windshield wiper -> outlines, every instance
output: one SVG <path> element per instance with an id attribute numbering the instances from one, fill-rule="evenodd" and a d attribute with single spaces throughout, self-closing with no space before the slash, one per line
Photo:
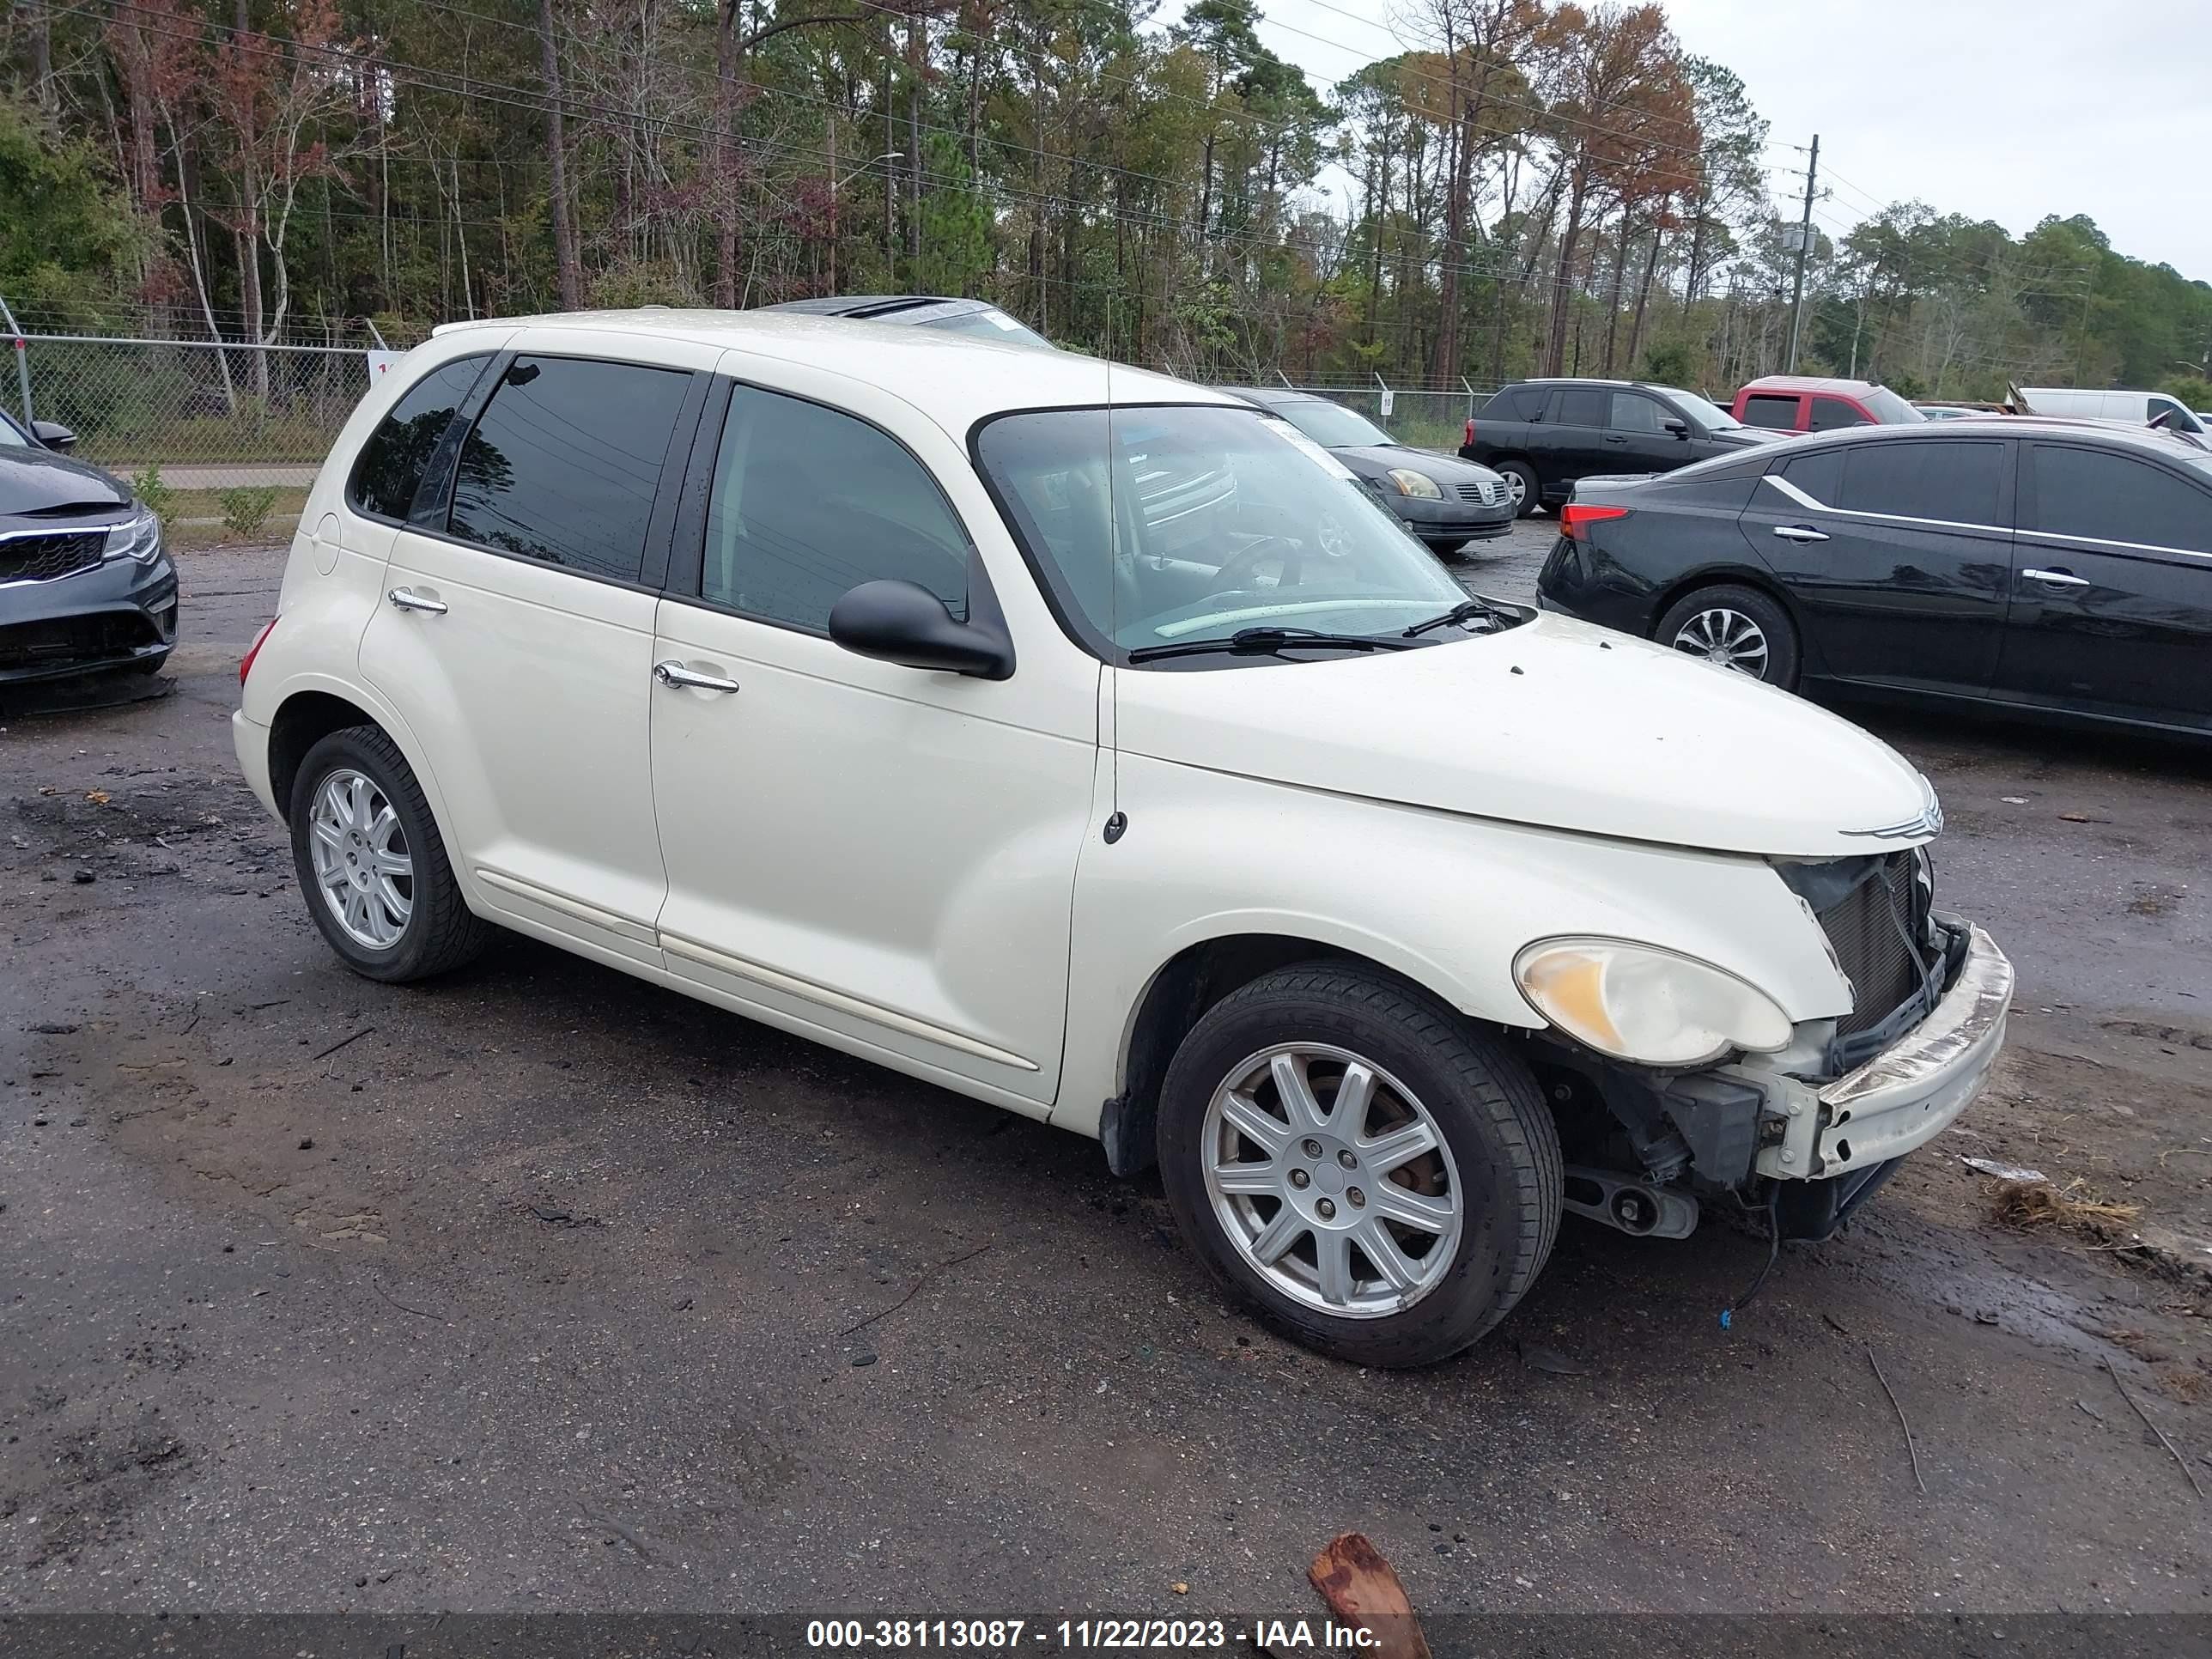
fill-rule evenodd
<path id="1" fill-rule="evenodd" d="M 1258 626 L 1239 629 L 1230 636 L 1170 642 L 1132 649 L 1127 657 L 1133 663 L 1183 655 L 1222 653 L 1235 654 L 1270 654 L 1292 646 L 1327 646 L 1362 650 L 1400 650 L 1410 648 L 1401 638 L 1328 632 L 1292 627 Z"/>
<path id="2" fill-rule="evenodd" d="M 1463 623 L 1484 617 L 1503 627 L 1515 625 L 1522 620 L 1519 615 L 1500 605 L 1480 598 L 1471 598 L 1451 608 L 1449 611 L 1413 625 L 1402 630 L 1401 637 L 1410 639 L 1436 629 Z"/>

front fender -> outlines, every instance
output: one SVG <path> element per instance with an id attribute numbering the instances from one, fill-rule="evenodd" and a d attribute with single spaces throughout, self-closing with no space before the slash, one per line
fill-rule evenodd
<path id="1" fill-rule="evenodd" d="M 1052 1121 L 1096 1135 L 1103 1102 L 1123 1091 L 1133 1023 L 1153 979 L 1191 945 L 1247 934 L 1285 935 L 1362 957 L 1419 984 L 1470 1017 L 1504 1027 L 1541 1027 L 1511 975 L 1514 957 L 1531 940 L 1564 933 L 1616 937 L 1658 944 L 1712 963 L 1763 988 L 1795 1022 L 1848 1013 L 1851 997 L 1815 920 L 1763 860 L 1550 830 L 1277 784 L 1125 754 L 1119 757 L 1119 803 L 1127 826 L 1116 842 L 1087 842 L 1076 882 L 1066 1074 Z"/>

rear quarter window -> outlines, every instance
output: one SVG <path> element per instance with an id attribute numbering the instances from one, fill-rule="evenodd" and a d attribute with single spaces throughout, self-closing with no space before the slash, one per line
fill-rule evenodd
<path id="1" fill-rule="evenodd" d="M 1796 426 L 1799 400 L 1796 394 L 1753 394 L 1747 398 L 1741 419 L 1747 425 L 1779 430 L 1795 430 Z"/>
<path id="2" fill-rule="evenodd" d="M 346 499 L 354 510 L 371 517 L 396 520 L 407 520 L 430 459 L 490 358 L 489 354 L 458 358 L 429 371 L 405 392 L 364 443 L 349 479 Z"/>

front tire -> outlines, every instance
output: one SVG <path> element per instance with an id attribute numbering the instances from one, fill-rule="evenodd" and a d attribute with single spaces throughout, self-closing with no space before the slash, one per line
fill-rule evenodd
<path id="1" fill-rule="evenodd" d="M 468 909 L 453 874 L 438 829 L 412 769 L 386 732 L 371 725 L 331 732 L 310 748 L 295 778 L 289 813 L 296 873 L 312 917 L 331 948 L 358 974 L 386 982 L 403 982 L 451 971 L 477 954 L 492 929 Z"/>
<path id="2" fill-rule="evenodd" d="M 1564 1181 L 1557 1131 L 1532 1075 L 1519 1060 L 1441 1002 L 1371 968 L 1317 961 L 1272 972 L 1233 993 L 1203 1016 L 1176 1052 L 1162 1089 L 1158 1135 L 1164 1189 L 1182 1229 L 1212 1274 L 1293 1341 L 1357 1364 L 1407 1368 L 1440 1362 L 1477 1341 L 1518 1303 L 1549 1255 L 1559 1222 Z"/>

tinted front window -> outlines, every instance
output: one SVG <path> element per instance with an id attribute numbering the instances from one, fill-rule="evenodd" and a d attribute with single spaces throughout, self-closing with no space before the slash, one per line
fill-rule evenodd
<path id="1" fill-rule="evenodd" d="M 831 607 L 850 589 L 873 580 L 902 580 L 922 586 L 964 620 L 969 538 L 934 481 L 909 453 L 875 427 L 826 406 L 750 387 L 735 388 L 722 433 L 707 526 L 702 597 L 757 617 L 824 633 Z"/>
<path id="2" fill-rule="evenodd" d="M 1812 401 L 1810 427 L 1813 431 L 1825 431 L 1874 423 L 1854 405 L 1840 398 L 1818 396 Z"/>
<path id="3" fill-rule="evenodd" d="M 1601 388 L 1569 386 L 1562 390 L 1555 418 L 1559 424 L 1601 428 L 1606 423 L 1609 411 L 1609 394 Z"/>
<path id="4" fill-rule="evenodd" d="M 1388 432 L 1358 411 L 1327 402 L 1285 402 L 1269 405 L 1271 411 L 1288 420 L 1294 427 L 1325 447 L 1338 448 L 1395 444 L 1396 441 Z"/>
<path id="5" fill-rule="evenodd" d="M 1199 406 L 1042 411 L 1003 416 L 988 423 L 977 441 L 979 457 L 1018 535 L 1077 632 L 1097 646 L 1124 648 L 1230 637 L 1243 628 L 1271 626 L 1384 635 L 1449 610 L 1466 596 L 1448 573 L 1340 463 L 1292 428 L 1254 412 Z M 1212 659 L 1215 662 L 1272 662 L 1268 657 Z"/>
<path id="6" fill-rule="evenodd" d="M 1794 395 L 1754 394 L 1747 399 L 1743 421 L 1747 425 L 1782 430 L 1794 430 L 1796 424 L 1799 398 Z"/>
<path id="7" fill-rule="evenodd" d="M 489 547 L 599 576 L 634 581 L 639 578 L 659 478 L 690 376 L 682 372 L 580 359 L 519 358 L 507 371 L 461 450 L 449 522 L 451 534 Z"/>
<path id="8" fill-rule="evenodd" d="M 2104 451 L 2039 444 L 2029 447 L 2033 477 L 2032 524 L 2021 526 L 2059 534 L 2120 541 L 2212 553 L 2212 494 L 2147 462 Z"/>
<path id="9" fill-rule="evenodd" d="M 489 358 L 482 355 L 458 359 L 433 369 L 404 392 L 363 446 L 349 481 L 347 498 L 356 511 L 389 520 L 406 520 L 428 461 Z"/>
<path id="10" fill-rule="evenodd" d="M 1857 443 L 1845 449 L 1841 500 L 1835 504 L 1852 511 L 1985 526 L 2001 526 L 1998 496 L 2002 465 L 2002 443 L 1941 441 Z"/>
<path id="11" fill-rule="evenodd" d="M 1725 430 L 1741 426 L 1733 415 L 1700 395 L 1674 387 L 1659 387 L 1661 391 L 1681 413 L 1697 425 L 1708 431 Z"/>
<path id="12" fill-rule="evenodd" d="M 1613 393 L 1611 398 L 1609 424 L 1613 430 L 1646 434 L 1658 434 L 1664 432 L 1664 422 L 1672 416 L 1655 399 L 1635 393 Z"/>

